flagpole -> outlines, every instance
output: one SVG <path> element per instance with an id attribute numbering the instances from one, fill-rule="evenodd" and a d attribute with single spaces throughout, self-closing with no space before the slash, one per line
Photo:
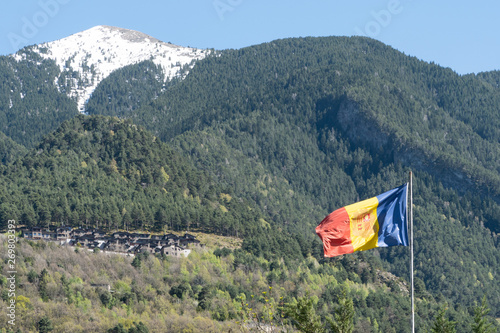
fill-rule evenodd
<path id="1" fill-rule="evenodd" d="M 412 191 L 413 193 L 412 177 L 412 173 L 410 170 L 409 177 L 409 191 L 410 196 L 409 205 L 409 209 L 407 213 L 409 216 L 410 240 L 410 268 L 411 278 L 410 276 L 411 284 L 411 311 L 412 333 L 416 332 L 415 331 L 415 323 L 414 300 L 414 258 L 413 235 L 413 198 Z"/>

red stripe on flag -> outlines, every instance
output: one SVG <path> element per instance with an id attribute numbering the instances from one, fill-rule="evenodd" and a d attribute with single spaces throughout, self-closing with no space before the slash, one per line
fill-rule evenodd
<path id="1" fill-rule="evenodd" d="M 354 249 L 351 241 L 350 222 L 349 215 L 344 207 L 336 210 L 324 218 L 322 222 L 316 228 L 316 232 L 323 242 L 324 252 L 324 257 L 332 257 L 349 253 L 353 253 Z"/>

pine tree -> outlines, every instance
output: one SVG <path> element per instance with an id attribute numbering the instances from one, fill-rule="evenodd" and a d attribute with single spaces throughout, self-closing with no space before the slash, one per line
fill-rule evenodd
<path id="1" fill-rule="evenodd" d="M 287 317 L 292 318 L 294 326 L 301 332 L 310 333 L 320 333 L 325 332 L 319 316 L 316 313 L 314 307 L 315 305 L 313 299 L 306 295 L 306 296 L 299 298 L 296 303 L 292 303 L 286 304 L 284 311 Z"/>
<path id="2" fill-rule="evenodd" d="M 39 283 L 38 287 L 40 296 L 44 302 L 47 302 L 48 300 L 47 287 L 49 276 L 48 270 L 44 268 L 40 274 L 39 279 Z"/>
<path id="3" fill-rule="evenodd" d="M 44 333 L 52 331 L 54 328 L 50 320 L 46 315 L 45 317 L 41 318 L 37 323 L 38 332 L 40 333 Z"/>
<path id="4" fill-rule="evenodd" d="M 447 309 L 443 306 L 438 312 L 434 321 L 433 326 L 431 330 L 432 333 L 454 333 L 456 332 L 455 325 L 456 327 L 456 322 L 451 321 L 446 318 L 445 315 Z"/>
<path id="5" fill-rule="evenodd" d="M 486 296 L 483 296 L 482 302 L 480 306 L 476 305 L 473 310 L 474 314 L 473 323 L 471 327 L 473 333 L 495 333 L 495 328 L 488 321 L 487 315 L 489 314 L 490 310 L 487 305 Z"/>
<path id="6" fill-rule="evenodd" d="M 330 325 L 332 331 L 336 333 L 352 333 L 354 328 L 353 322 L 354 314 L 355 314 L 354 309 L 353 300 L 347 297 L 345 288 L 342 292 L 342 296 L 339 300 L 339 305 L 335 309 L 334 320 L 327 318 Z"/>

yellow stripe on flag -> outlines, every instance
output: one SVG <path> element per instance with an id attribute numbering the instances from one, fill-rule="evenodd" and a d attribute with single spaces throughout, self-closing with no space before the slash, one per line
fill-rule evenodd
<path id="1" fill-rule="evenodd" d="M 377 207 L 379 203 L 377 197 L 375 197 L 346 206 L 345 207 L 350 219 L 350 226 L 351 238 L 354 251 L 361 251 L 371 249 L 377 247 L 379 226 L 377 216 Z"/>

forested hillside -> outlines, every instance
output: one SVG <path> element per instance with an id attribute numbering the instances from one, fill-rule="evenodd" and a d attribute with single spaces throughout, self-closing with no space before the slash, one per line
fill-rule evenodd
<path id="1" fill-rule="evenodd" d="M 17 158 L 27 153 L 27 149 L 23 146 L 15 142 L 4 134 L 5 133 L 0 132 L 0 164 L 6 164 L 13 161 Z"/>
<path id="2" fill-rule="evenodd" d="M 43 136 L 55 130 L 63 121 L 71 118 L 78 114 L 76 103 L 63 93 L 71 87 L 64 85 L 58 88 L 55 83 L 60 74 L 60 70 L 54 61 L 45 60 L 37 54 L 26 49 L 24 61 L 16 61 L 13 57 L 0 56 L 0 130 L 17 143 L 30 148 L 38 144 Z M 62 78 L 72 73 L 63 73 Z"/>
<path id="3" fill-rule="evenodd" d="M 387 333 L 408 332 L 410 328 L 408 284 L 382 270 L 380 260 L 368 260 L 362 254 L 360 258 L 348 257 L 321 264 L 313 257 L 287 262 L 280 260 L 267 260 L 238 249 L 196 249 L 186 258 L 142 254 L 132 258 L 125 256 L 58 246 L 50 243 L 21 240 L 17 245 L 17 272 L 18 276 L 16 324 L 21 332 L 38 331 L 41 325 L 52 327 L 54 333 L 81 332 L 159 332 L 281 332 L 284 327 L 289 332 L 300 332 L 296 323 L 315 324 L 315 332 L 330 328 L 327 319 L 332 319 L 339 309 L 354 310 L 352 324 L 355 332 L 382 332 Z M 445 311 L 444 320 L 455 319 L 458 332 L 470 332 L 474 321 L 473 307 L 455 306 L 435 301 L 420 281 L 417 285 L 417 332 L 425 332 L 435 325 L 440 311 Z M 4 276 L 0 276 L 0 305 L 7 307 L 9 283 Z M 8 247 L 5 237 L 0 236 L 0 247 L 4 250 Z M 8 327 L 6 316 L 0 316 L 0 326 Z"/>
<path id="4" fill-rule="evenodd" d="M 164 140 L 172 143 L 201 169 L 206 170 L 219 182 L 233 188 L 236 195 L 252 198 L 263 211 L 271 216 L 273 222 L 294 234 L 302 235 L 302 252 L 316 253 L 313 229 L 328 212 L 343 205 L 381 193 L 406 181 L 408 169 L 416 170 L 415 205 L 417 274 L 437 296 L 468 304 L 487 294 L 492 304 L 499 305 L 498 264 L 500 260 L 497 234 L 500 230 L 498 195 L 500 150 L 499 145 L 499 91 L 479 76 L 460 76 L 450 70 L 409 57 L 381 43 L 365 38 L 332 38 L 285 39 L 238 50 L 228 50 L 198 62 L 187 77 L 147 105 L 132 111 L 121 110 L 123 116 L 143 125 Z M 380 255 L 390 263 L 391 270 L 401 276 L 408 276 L 407 249 L 380 249 Z M 264 236 L 255 236 L 246 242 L 254 253 L 273 252 Z"/>
<path id="5" fill-rule="evenodd" d="M 0 214 L 3 225 L 9 219 L 15 219 L 27 225 L 45 225 L 51 222 L 64 225 L 98 227 L 107 229 L 160 230 L 167 228 L 174 230 L 189 230 L 190 227 L 209 232 L 242 235 L 258 232 L 261 228 L 260 215 L 242 200 L 232 200 L 231 196 L 222 192 L 222 188 L 209 179 L 203 171 L 196 170 L 177 153 L 153 136 L 130 122 L 101 116 L 87 117 L 80 115 L 62 124 L 60 129 L 49 135 L 33 150 L 26 156 L 3 168 L 1 176 Z"/>
<path id="6" fill-rule="evenodd" d="M 130 65 L 117 70 L 99 84 L 92 94 L 92 97 L 87 104 L 86 109 L 89 114 L 103 114 L 115 116 L 121 116 L 128 113 L 133 112 L 141 105 L 148 104 L 157 97 L 168 86 L 172 84 L 175 80 L 165 82 L 163 73 L 160 66 L 156 65 L 151 61 L 145 61 L 135 65 Z"/>
<path id="7" fill-rule="evenodd" d="M 371 149 L 382 150 L 396 161 L 406 162 L 438 176 L 457 189 L 469 188 L 484 191 L 496 196 L 499 186 L 498 159 L 492 158 L 500 153 L 497 145 L 500 135 L 497 107 L 500 101 L 500 95 L 496 89 L 473 76 L 460 76 L 450 70 L 406 56 L 376 41 L 360 38 L 313 38 L 307 39 L 289 39 L 238 50 L 224 51 L 221 56 L 214 56 L 199 63 L 182 85 L 173 88 L 149 106 L 127 114 L 167 140 L 186 130 L 200 130 L 216 121 L 227 121 L 263 112 L 286 118 L 317 130 L 340 127 L 354 143 L 369 145 Z M 370 126 L 370 135 L 358 135 L 366 132 L 366 126 Z M 455 172 L 446 174 L 442 171 L 451 168 Z"/>
<path id="8" fill-rule="evenodd" d="M 482 72 L 477 74 L 477 77 L 483 80 L 492 86 L 492 87 L 497 89 L 500 88 L 500 73 L 499 69 L 494 71 L 486 72 Z"/>
<path id="9" fill-rule="evenodd" d="M 198 62 L 184 79 L 162 84 L 160 70 L 148 61 L 119 70 L 100 83 L 86 106 L 91 116 L 54 112 L 62 117 L 41 123 L 49 134 L 35 145 L 40 130 L 34 130 L 29 140 L 17 132 L 0 129 L 15 141 L 34 148 L 27 154 L 11 154 L 0 167 L 0 217 L 3 224 L 14 218 L 27 225 L 62 224 L 98 226 L 106 229 L 195 230 L 244 238 L 241 252 L 220 254 L 236 272 L 239 265 L 247 265 L 245 273 L 259 269 L 268 283 L 284 289 L 288 276 L 303 264 L 311 271 L 293 278 L 295 286 L 315 282 L 316 309 L 324 322 L 341 290 L 328 291 L 327 274 L 359 291 L 347 293 L 355 302 L 357 331 L 365 333 L 370 326 L 373 332 L 408 331 L 399 311 L 408 313 L 408 298 L 401 296 L 399 287 L 387 284 L 393 293 L 386 295 L 369 284 L 382 282 L 372 274 L 389 271 L 405 282 L 409 281 L 409 252 L 407 247 L 383 248 L 327 260 L 322 257 L 322 245 L 313 230 L 325 215 L 339 207 L 380 194 L 407 181 L 409 170 L 414 171 L 415 264 L 419 304 L 417 310 L 422 329 L 428 329 L 439 308 L 449 307 L 447 317 L 458 322 L 458 332 L 469 332 L 472 309 L 486 295 L 493 317 L 500 318 L 500 286 L 498 281 L 500 262 L 500 129 L 498 72 L 461 76 L 450 70 L 405 55 L 381 43 L 365 38 L 330 37 L 286 39 L 236 50 L 218 51 Z M 184 278 L 163 280 L 164 286 L 151 283 L 159 296 L 167 288 L 178 287 L 169 295 L 202 303 L 206 284 L 184 272 Z M 242 291 L 248 299 L 249 288 L 224 295 L 224 318 L 209 308 L 211 319 L 235 319 L 228 309 Z M 371 312 L 385 301 L 390 302 L 393 315 Z M 226 288 L 220 287 L 210 295 L 222 295 Z M 101 296 L 87 295 L 92 305 Z M 72 118 L 55 130 L 64 117 Z M 373 292 L 380 298 L 368 301 Z M 303 297 L 305 289 L 292 295 Z M 49 105 L 46 110 L 63 110 Z M 189 282 L 191 291 L 181 281 Z"/>

